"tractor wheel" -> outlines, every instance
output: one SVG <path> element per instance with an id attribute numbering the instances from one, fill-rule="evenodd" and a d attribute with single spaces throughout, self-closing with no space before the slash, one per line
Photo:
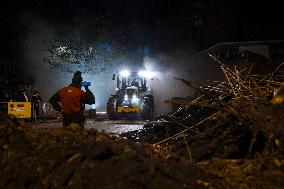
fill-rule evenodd
<path id="1" fill-rule="evenodd" d="M 113 97 L 110 97 L 107 103 L 107 114 L 110 120 L 113 120 L 118 119 L 117 106 L 117 98 Z"/>
<path id="2" fill-rule="evenodd" d="M 154 111 L 154 100 L 152 96 L 148 96 L 144 97 L 143 101 L 143 105 L 141 111 L 141 115 L 143 120 L 151 120 L 153 119 Z"/>

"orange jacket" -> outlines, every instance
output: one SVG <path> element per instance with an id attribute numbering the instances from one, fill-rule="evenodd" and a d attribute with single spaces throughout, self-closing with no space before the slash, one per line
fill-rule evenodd
<path id="1" fill-rule="evenodd" d="M 82 113 L 84 112 L 85 106 L 82 102 L 82 96 L 84 92 L 80 89 L 71 85 L 64 88 L 59 91 L 60 100 L 62 108 L 62 112 L 67 114 Z"/>

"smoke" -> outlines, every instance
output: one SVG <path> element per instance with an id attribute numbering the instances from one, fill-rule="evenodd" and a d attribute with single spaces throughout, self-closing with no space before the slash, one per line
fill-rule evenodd
<path id="1" fill-rule="evenodd" d="M 50 65 L 46 62 L 45 57 L 47 57 L 46 45 L 45 41 L 51 41 L 57 38 L 58 30 L 59 27 L 61 32 L 64 28 L 62 26 L 58 27 L 58 26 L 53 23 L 50 23 L 44 19 L 40 17 L 37 13 L 33 12 L 27 12 L 22 15 L 22 21 L 23 25 L 27 26 L 24 38 L 23 39 L 23 56 L 25 64 L 23 66 L 27 74 L 28 73 L 32 76 L 35 81 L 33 86 L 33 90 L 37 90 L 40 92 L 44 102 L 47 102 L 50 97 L 61 88 L 66 86 L 70 84 L 73 76 L 73 74 L 68 72 L 63 72 L 59 69 L 52 69 Z M 107 71 L 103 72 L 95 73 L 86 73 L 82 74 L 83 80 L 91 82 L 90 90 L 95 94 L 96 100 L 96 104 L 93 106 L 88 106 L 85 108 L 97 108 L 98 111 L 105 111 L 106 107 L 106 103 L 110 95 L 114 93 L 116 87 L 115 82 L 112 81 L 112 74 L 122 67 L 115 65 L 122 65 L 119 63 L 124 61 L 119 57 L 113 61 L 110 67 L 107 67 Z M 76 70 L 83 71 L 81 67 L 72 65 L 69 69 L 74 71 Z"/>
<path id="2" fill-rule="evenodd" d="M 33 86 L 33 90 L 37 90 L 40 92 L 44 102 L 47 102 L 51 95 L 57 91 L 61 87 L 70 84 L 72 79 L 73 75 L 69 73 L 63 73 L 58 70 L 52 69 L 44 59 L 46 57 L 46 53 L 43 41 L 51 40 L 54 37 L 55 31 L 51 25 L 43 19 L 40 18 L 36 13 L 32 12 L 28 12 L 22 15 L 22 21 L 26 28 L 25 36 L 23 36 L 23 57 L 25 62 L 23 66 L 26 73 L 30 74 L 33 78 L 35 82 Z"/>
<path id="3" fill-rule="evenodd" d="M 148 82 L 155 100 L 155 113 L 158 114 L 166 113 L 172 110 L 172 105 L 163 103 L 165 100 L 172 97 L 185 97 L 192 96 L 194 92 L 191 88 L 176 80 L 175 77 L 191 80 L 198 82 L 203 83 L 208 79 L 214 78 L 214 74 L 217 75 L 212 67 L 197 61 L 191 57 L 187 50 L 177 50 L 176 52 L 170 53 L 161 53 L 145 57 L 144 61 L 134 61 L 142 58 L 140 57 L 136 59 L 137 53 L 130 54 L 129 59 L 125 59 L 119 58 L 113 62 L 112 66 L 108 68 L 105 72 L 95 73 L 89 73 L 83 74 L 83 79 L 92 83 L 90 89 L 94 92 L 96 99 L 95 108 L 99 111 L 105 111 L 108 98 L 115 93 L 116 82 L 112 81 L 112 75 L 118 71 L 126 68 L 131 70 L 138 71 L 141 69 L 145 69 L 156 73 L 154 78 Z M 57 26 L 41 18 L 34 12 L 24 13 L 22 17 L 22 22 L 27 26 L 27 31 L 24 38 L 24 57 L 26 64 L 25 68 L 26 72 L 33 76 L 35 83 L 33 87 L 36 90 L 40 91 L 44 101 L 47 102 L 50 97 L 53 94 L 61 88 L 70 84 L 73 74 L 59 71 L 61 70 L 51 69 L 49 64 L 43 59 L 47 56 L 43 42 L 54 39 L 57 30 Z M 74 67 L 72 69 L 76 70 L 78 68 Z M 88 108 L 94 107 L 89 105 Z"/>
<path id="4" fill-rule="evenodd" d="M 173 105 L 164 103 L 165 100 L 174 97 L 192 97 L 195 95 L 195 91 L 191 88 L 180 81 L 179 81 L 174 78 L 180 78 L 196 82 L 200 84 L 200 85 L 205 84 L 213 80 L 218 80 L 222 79 L 220 70 L 217 65 L 213 62 L 207 59 L 202 59 L 195 57 L 189 53 L 190 49 L 180 49 L 174 52 L 165 54 L 166 53 L 161 53 L 158 55 L 145 58 L 144 67 L 148 70 L 154 71 L 156 74 L 155 78 L 151 80 L 150 85 L 153 90 L 153 94 L 155 99 L 155 109 L 156 114 L 162 114 L 167 113 L 173 110 Z"/>
<path id="5" fill-rule="evenodd" d="M 155 100 L 155 114 L 163 114 L 172 111 L 172 105 L 164 103 L 165 100 L 174 97 L 186 97 L 190 96 L 194 93 L 191 89 L 175 79 L 176 78 L 185 78 L 189 79 L 190 75 L 187 69 L 191 66 L 187 64 L 186 65 L 187 61 L 183 60 L 181 56 L 177 57 L 176 53 L 170 54 L 172 55 L 166 54 L 160 54 L 156 56 L 148 57 L 145 60 L 144 65 L 146 69 L 155 72 L 155 77 L 149 81 L 149 85 L 152 90 L 153 95 Z"/>

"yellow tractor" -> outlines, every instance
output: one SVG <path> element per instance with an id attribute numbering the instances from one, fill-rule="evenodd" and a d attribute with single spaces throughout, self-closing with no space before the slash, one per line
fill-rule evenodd
<path id="1" fill-rule="evenodd" d="M 154 112 L 154 99 L 152 95 L 152 91 L 147 86 L 147 79 L 153 79 L 153 73 L 144 71 L 138 72 L 130 72 L 125 70 L 119 73 L 114 74 L 112 79 L 117 81 L 116 93 L 110 97 L 107 103 L 107 114 L 109 119 L 113 120 L 118 119 L 122 117 L 126 117 L 136 115 L 138 119 L 140 116 L 144 120 L 152 120 Z"/>

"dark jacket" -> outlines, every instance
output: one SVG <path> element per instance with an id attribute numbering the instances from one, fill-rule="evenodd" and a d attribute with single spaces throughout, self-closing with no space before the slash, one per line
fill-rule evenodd
<path id="1" fill-rule="evenodd" d="M 30 100 L 28 96 L 29 95 L 26 95 L 28 99 L 28 101 L 26 99 L 23 93 L 21 93 L 17 95 L 16 100 L 17 102 L 29 102 Z"/>
<path id="2" fill-rule="evenodd" d="M 37 95 L 39 96 L 34 95 L 33 94 L 31 99 L 32 105 L 40 106 L 39 105 L 39 103 L 43 101 L 42 100 L 41 96 Z"/>

